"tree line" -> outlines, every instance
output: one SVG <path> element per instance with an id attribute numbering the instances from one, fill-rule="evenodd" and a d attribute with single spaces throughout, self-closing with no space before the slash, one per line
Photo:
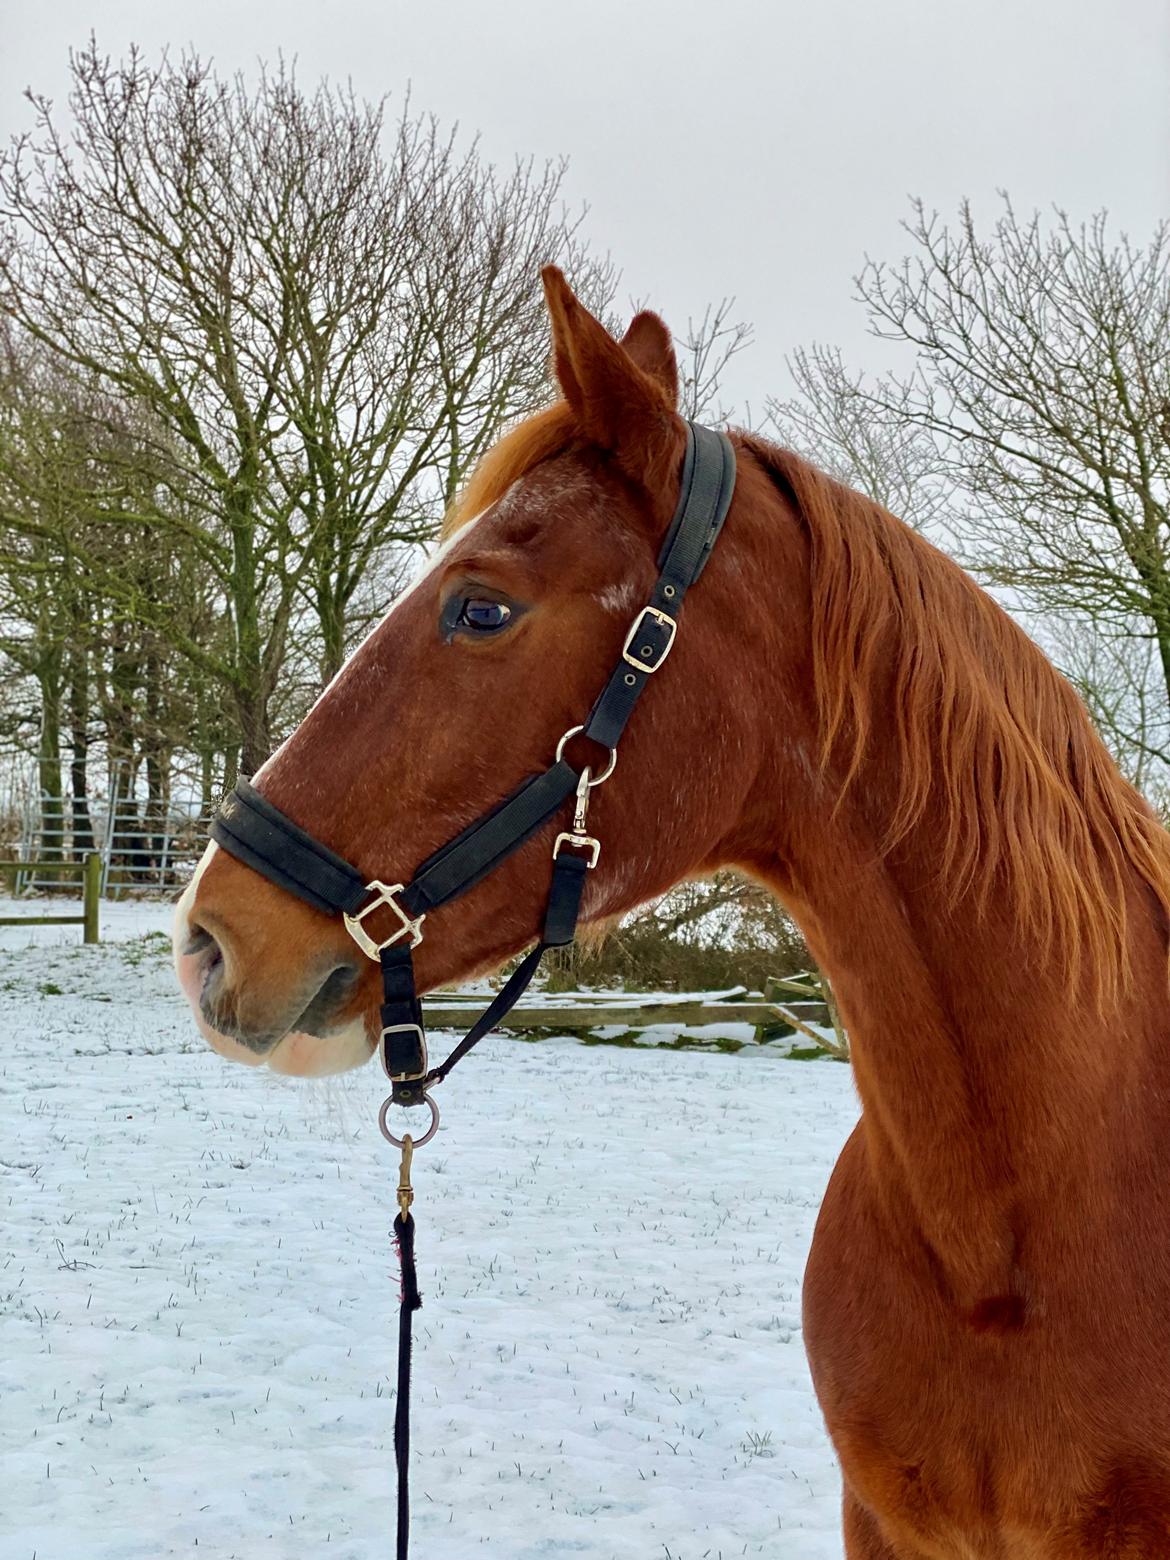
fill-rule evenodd
<path id="1" fill-rule="evenodd" d="M 562 198 L 565 164 L 522 161 L 503 171 L 408 102 L 395 113 L 325 83 L 306 90 L 287 67 L 225 82 L 197 57 L 110 60 L 93 41 L 75 55 L 66 112 L 31 96 L 29 131 L 0 152 L 0 750 L 34 757 L 45 832 L 92 840 L 89 794 L 94 749 L 152 815 L 166 811 L 180 760 L 196 809 L 262 763 L 396 592 L 473 463 L 506 426 L 548 396 L 540 265 L 558 261 L 596 313 L 612 311 L 619 275 Z M 1064 214 L 1019 216 L 1008 202 L 985 231 L 965 205 L 951 223 L 915 205 L 903 263 L 869 265 L 857 280 L 859 303 L 901 370 L 865 376 L 825 345 L 797 350 L 789 363 L 794 388 L 765 407 L 766 429 L 942 542 L 1032 626 L 1080 688 L 1124 766 L 1154 792 L 1170 759 L 1170 240 L 1163 226 L 1143 245 L 1113 234 L 1104 213 L 1079 226 Z M 693 321 L 679 344 L 690 414 L 721 417 L 724 370 L 752 335 L 726 299 Z"/>

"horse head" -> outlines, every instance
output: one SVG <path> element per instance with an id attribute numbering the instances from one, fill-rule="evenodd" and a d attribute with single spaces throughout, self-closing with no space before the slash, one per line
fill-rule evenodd
<path id="1" fill-rule="evenodd" d="M 678 499 L 687 428 L 677 411 L 677 370 L 669 332 L 655 314 L 640 313 L 619 342 L 578 302 L 558 270 L 548 268 L 545 281 L 561 400 L 505 436 L 474 473 L 441 547 L 253 781 L 266 801 L 373 880 L 406 881 L 420 861 L 550 761 L 561 736 L 584 720 L 656 578 L 656 559 Z M 758 710 L 761 689 L 776 686 L 774 602 L 751 590 L 750 485 L 768 481 L 757 471 L 740 483 L 725 534 L 681 614 L 678 642 L 623 739 L 620 764 L 593 801 L 589 830 L 605 842 L 600 862 L 587 879 L 581 913 L 586 924 L 616 917 L 685 877 L 743 857 L 744 820 L 765 759 Z M 334 1071 L 366 1060 L 377 1038 L 378 966 L 361 953 L 341 922 L 286 892 L 213 843 L 178 907 L 174 945 L 179 978 L 206 1040 L 226 1056 L 296 1074 Z M 551 842 L 566 820 L 553 819 L 472 890 L 430 917 L 414 962 L 420 991 L 494 969 L 537 937 L 552 870 Z M 610 756 L 581 735 L 570 742 L 571 760 L 601 774 Z M 803 543 L 794 527 L 789 542 L 795 574 L 802 570 Z M 799 590 L 791 614 L 799 626 Z"/>

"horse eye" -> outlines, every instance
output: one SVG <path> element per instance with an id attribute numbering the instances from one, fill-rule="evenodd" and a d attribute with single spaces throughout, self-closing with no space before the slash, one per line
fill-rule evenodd
<path id="1" fill-rule="evenodd" d="M 482 632 L 493 632 L 506 626 L 512 615 L 511 608 L 504 603 L 486 598 L 467 598 L 462 602 L 457 620 L 460 625 Z"/>

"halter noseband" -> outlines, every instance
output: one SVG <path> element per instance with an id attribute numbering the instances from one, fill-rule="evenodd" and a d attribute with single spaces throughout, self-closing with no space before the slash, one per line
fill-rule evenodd
<path id="1" fill-rule="evenodd" d="M 683 599 L 704 568 L 730 507 L 735 483 L 735 451 L 726 435 L 689 422 L 679 503 L 659 556 L 659 575 L 650 598 L 630 627 L 618 662 L 583 725 L 571 728 L 559 741 L 553 763 L 427 858 L 408 883 L 368 882 L 356 868 L 316 840 L 242 778 L 224 800 L 209 832 L 218 845 L 278 886 L 326 913 L 340 914 L 359 948 L 382 967 L 380 1054 L 393 1091 L 380 1112 L 381 1130 L 396 1143 L 385 1123 L 389 1105 L 431 1105 L 433 1133 L 439 1115 L 427 1092 L 509 1011 L 532 980 L 545 950 L 573 942 L 586 872 L 597 865 L 601 843 L 585 832 L 589 792 L 612 774 L 619 740 L 637 701 L 672 649 Z M 552 881 L 541 937 L 465 1037 L 440 1066 L 431 1069 L 411 956 L 428 913 L 468 891 L 515 851 L 575 793 L 573 826 L 555 837 Z M 595 779 L 588 767 L 578 771 L 562 757 L 568 741 L 581 733 L 610 751 L 609 766 Z M 389 936 L 377 942 L 366 922 L 383 905 L 396 920 Z"/>

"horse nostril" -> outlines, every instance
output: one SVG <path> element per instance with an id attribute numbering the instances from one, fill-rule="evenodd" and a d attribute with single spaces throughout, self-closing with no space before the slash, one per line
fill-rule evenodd
<path id="1" fill-rule="evenodd" d="M 364 972 L 361 960 L 325 956 L 316 966 L 298 973 L 286 983 L 276 982 L 271 988 L 255 975 L 255 968 L 261 961 L 258 951 L 246 949 L 242 959 L 239 940 L 209 916 L 206 921 L 197 909 L 189 914 L 179 945 L 182 984 L 203 1022 L 217 1036 L 232 1040 L 260 1056 L 272 1050 L 288 1033 L 296 1031 L 322 1038 L 337 1027 L 341 1008 L 352 998 Z"/>
<path id="2" fill-rule="evenodd" d="M 188 935 L 181 951 L 184 956 L 189 957 L 198 956 L 209 948 L 217 947 L 215 940 L 205 928 L 195 921 L 190 921 Z"/>
<path id="3" fill-rule="evenodd" d="M 203 1009 L 205 1016 L 209 1016 L 209 1003 L 213 1002 L 218 988 L 222 984 L 224 960 L 220 945 L 209 931 L 197 922 L 191 921 L 189 928 L 189 934 L 182 950 L 183 955 L 197 961 L 200 1004 Z"/>

